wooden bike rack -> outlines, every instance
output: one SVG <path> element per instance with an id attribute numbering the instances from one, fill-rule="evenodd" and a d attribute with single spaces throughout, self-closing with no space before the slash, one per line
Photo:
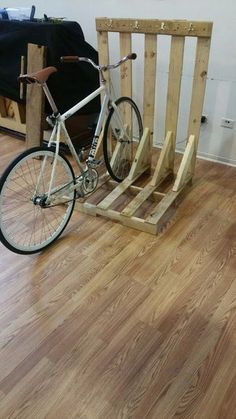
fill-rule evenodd
<path id="1" fill-rule="evenodd" d="M 170 208 L 191 183 L 194 175 L 202 112 L 206 82 L 212 29 L 212 22 L 195 22 L 176 20 L 117 19 L 99 18 L 95 20 L 98 37 L 99 60 L 103 63 L 109 62 L 109 33 L 116 31 L 119 35 L 121 57 L 126 55 L 132 51 L 132 34 L 144 34 L 144 85 L 143 108 L 144 133 L 137 150 L 135 158 L 128 177 L 121 183 L 117 185 L 110 181 L 105 182 L 94 194 L 79 206 L 80 210 L 92 215 L 101 215 L 120 222 L 124 225 L 154 234 L 158 233 L 160 226 L 165 219 Z M 157 52 L 157 40 L 159 35 L 165 35 L 171 37 L 165 125 L 165 139 L 158 160 L 152 169 L 151 163 L 154 120 Z M 178 120 L 185 41 L 185 37 L 193 37 L 197 38 L 191 100 L 187 136 L 186 147 L 180 164 L 176 174 L 174 172 L 176 139 Z M 121 67 L 120 83 L 121 87 L 121 95 L 132 96 L 132 62 L 130 61 Z M 147 171 L 151 172 L 153 169 L 153 173 L 144 184 L 142 178 Z M 163 188 L 164 183 L 168 185 L 165 192 Z"/>

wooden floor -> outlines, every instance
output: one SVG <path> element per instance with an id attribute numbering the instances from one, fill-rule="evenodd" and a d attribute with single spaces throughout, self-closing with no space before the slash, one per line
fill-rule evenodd
<path id="1" fill-rule="evenodd" d="M 62 238 L 45 252 L 27 257 L 14 254 L 0 245 L 0 418 L 111 419 L 168 419 L 172 418 L 225 419 L 236 419 L 236 168 L 198 160 L 193 187 L 162 234 L 157 237 L 121 226 L 117 223 L 75 212 Z M 23 141 L 0 135 L 0 172 L 17 153 L 25 148 Z"/>

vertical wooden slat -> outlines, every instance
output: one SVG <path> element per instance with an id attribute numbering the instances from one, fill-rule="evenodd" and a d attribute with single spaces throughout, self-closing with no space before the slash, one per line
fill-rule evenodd
<path id="1" fill-rule="evenodd" d="M 132 97 L 132 60 L 128 60 L 120 66 L 120 75 L 121 79 L 120 86 L 120 92 L 121 96 L 127 96 Z M 132 42 L 130 33 L 120 33 L 120 57 L 122 58 L 132 52 Z M 132 133 L 133 122 L 131 109 L 129 105 L 123 106 L 122 110 L 123 114 L 123 121 L 126 123 L 128 132 Z"/>
<path id="2" fill-rule="evenodd" d="M 27 104 L 26 109 L 26 147 L 28 148 L 40 145 L 43 138 L 43 130 L 44 108 L 44 94 L 42 88 L 35 83 L 28 85 L 27 89 L 26 100 Z M 45 66 L 46 58 L 46 47 L 33 44 L 28 44 L 27 71 L 28 73 L 32 73 L 37 71 L 41 69 Z"/>
<path id="3" fill-rule="evenodd" d="M 183 37 L 173 36 L 171 43 L 170 57 L 169 70 L 168 87 L 167 98 L 166 115 L 165 128 L 165 132 L 171 131 L 173 136 L 173 140 L 175 144 L 176 139 L 176 135 L 178 118 L 180 97 L 181 82 L 183 65 L 183 61 L 185 38 Z"/>
<path id="4" fill-rule="evenodd" d="M 172 136 L 171 147 L 168 154 L 169 170 L 174 170 L 175 152 L 176 138 L 178 119 L 180 98 L 181 80 L 182 76 L 183 62 L 184 49 L 185 39 L 184 37 L 172 36 L 171 43 L 170 55 L 169 68 L 168 87 L 167 96 L 166 115 L 165 124 L 165 136 L 168 132 L 172 132 Z"/>
<path id="5" fill-rule="evenodd" d="M 102 65 L 109 64 L 110 59 L 109 58 L 109 37 L 108 32 L 100 31 L 97 32 L 98 52 L 99 64 Z M 103 129 L 99 136 L 95 157 L 97 160 L 101 159 L 103 152 L 102 146 L 103 138 Z M 107 86 L 110 91 L 111 89 L 111 83 L 110 74 L 108 70 L 104 75 L 107 82 Z M 104 93 L 102 93 L 101 96 L 101 104 L 104 97 Z"/>
<path id="6" fill-rule="evenodd" d="M 156 66 L 157 44 L 157 36 L 152 34 L 146 34 L 145 37 L 144 53 L 145 57 L 144 74 L 144 85 L 143 108 L 143 121 L 144 127 L 148 127 L 150 130 L 151 140 L 151 144 L 153 139 L 154 119 L 155 96 L 156 78 Z"/>
<path id="7" fill-rule="evenodd" d="M 120 66 L 121 82 L 121 88 L 120 90 L 121 96 L 127 96 L 132 97 L 132 60 L 129 60 Z M 132 52 L 132 47 L 131 34 L 127 33 L 121 33 L 120 36 L 120 54 L 121 58 L 122 58 Z"/>
<path id="8" fill-rule="evenodd" d="M 210 45 L 211 40 L 207 38 L 198 38 L 197 43 L 196 56 L 194 74 L 192 92 L 189 121 L 188 130 L 188 137 L 194 134 L 196 141 L 196 147 L 194 153 L 192 165 L 192 173 L 194 172 L 197 149 L 199 139 L 201 119 L 207 77 L 208 61 L 209 61 Z"/>
<path id="9" fill-rule="evenodd" d="M 108 36 L 108 32 L 98 32 L 97 34 L 98 48 L 99 64 L 103 65 L 108 64 L 109 64 L 109 49 Z M 106 78 L 108 87 L 110 87 L 110 76 L 109 72 L 106 72 L 105 77 Z"/>
<path id="10" fill-rule="evenodd" d="M 109 53 L 108 36 L 108 32 L 98 32 L 97 35 L 98 45 L 99 63 L 104 65 L 109 63 Z"/>

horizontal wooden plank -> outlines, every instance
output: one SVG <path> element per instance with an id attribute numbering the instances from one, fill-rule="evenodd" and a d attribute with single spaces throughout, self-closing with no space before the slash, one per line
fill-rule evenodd
<path id="1" fill-rule="evenodd" d="M 152 194 L 155 191 L 156 187 L 149 184 L 142 188 L 137 196 L 126 206 L 122 212 L 122 215 L 128 216 L 132 216 L 140 207 Z"/>
<path id="2" fill-rule="evenodd" d="M 118 211 L 110 209 L 105 210 L 93 204 L 88 203 L 82 204 L 79 203 L 78 209 L 82 212 L 94 216 L 99 215 L 114 221 L 118 222 L 123 225 L 138 230 L 155 235 L 156 235 L 156 231 L 157 227 L 153 223 L 147 222 L 144 219 L 136 217 L 127 217 Z"/>
<path id="3" fill-rule="evenodd" d="M 156 226 L 160 223 L 162 219 L 165 215 L 171 206 L 176 200 L 178 196 L 182 190 L 181 190 L 177 192 L 171 191 L 166 195 L 156 207 L 151 214 L 147 217 L 146 221 Z"/>
<path id="4" fill-rule="evenodd" d="M 0 127 L 8 129 L 14 131 L 24 134 L 26 133 L 26 126 L 19 121 L 18 122 L 15 118 L 7 117 L 1 117 L 0 115 Z"/>
<path id="5" fill-rule="evenodd" d="M 205 21 L 172 20 L 144 19 L 126 19 L 128 18 L 117 19 L 102 17 L 104 18 L 96 18 L 96 30 L 102 32 L 102 31 L 109 32 L 143 33 L 148 34 L 161 34 L 181 36 L 206 37 L 208 38 L 211 37 L 213 23 Z"/>
<path id="6" fill-rule="evenodd" d="M 126 191 L 133 182 L 133 180 L 131 179 L 126 178 L 126 179 L 121 182 L 121 183 L 117 185 L 117 187 L 106 196 L 97 206 L 97 207 L 101 209 L 106 210 L 113 204 L 115 200 L 121 196 L 122 194 L 126 192 Z"/>

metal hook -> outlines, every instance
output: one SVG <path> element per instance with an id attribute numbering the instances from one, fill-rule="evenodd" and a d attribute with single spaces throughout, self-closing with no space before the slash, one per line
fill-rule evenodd
<path id="1" fill-rule="evenodd" d="M 165 31 L 164 30 L 166 29 L 165 22 L 162 22 L 161 25 L 161 30 Z"/>
<path id="2" fill-rule="evenodd" d="M 192 23 L 191 22 L 188 30 L 189 32 L 194 31 L 194 27 Z"/>
<path id="3" fill-rule="evenodd" d="M 113 24 L 113 20 L 111 19 L 109 19 L 109 23 L 108 21 L 107 26 L 111 28 Z"/>

